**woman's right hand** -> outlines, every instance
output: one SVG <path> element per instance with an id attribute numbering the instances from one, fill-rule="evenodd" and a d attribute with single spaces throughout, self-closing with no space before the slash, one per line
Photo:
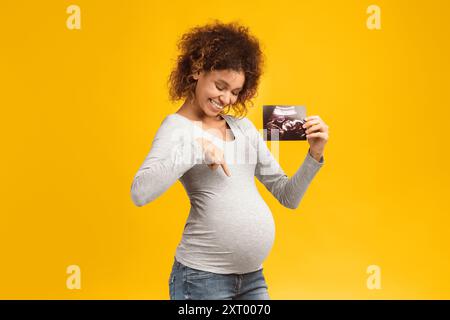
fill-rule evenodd
<path id="1" fill-rule="evenodd" d="M 195 139 L 202 147 L 203 152 L 205 155 L 205 159 L 208 166 L 211 170 L 216 170 L 220 166 L 221 166 L 225 174 L 230 177 L 231 175 L 229 168 L 224 159 L 223 151 L 216 147 L 210 140 L 201 137 Z"/>

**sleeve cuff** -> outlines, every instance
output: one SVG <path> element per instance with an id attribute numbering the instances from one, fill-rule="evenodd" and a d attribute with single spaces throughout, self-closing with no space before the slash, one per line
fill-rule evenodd
<path id="1" fill-rule="evenodd" d="M 322 158 L 321 156 L 320 161 L 318 161 L 311 155 L 310 150 L 311 149 L 308 149 L 307 156 L 306 158 L 310 160 L 307 160 L 316 164 L 316 165 L 320 165 L 320 166 L 324 164 L 324 157 L 322 154 Z"/>

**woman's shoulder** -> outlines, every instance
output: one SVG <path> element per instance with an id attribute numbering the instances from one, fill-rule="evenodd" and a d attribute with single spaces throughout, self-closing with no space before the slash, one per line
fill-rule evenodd
<path id="1" fill-rule="evenodd" d="M 169 122 L 172 123 L 184 122 L 184 120 L 190 120 L 177 113 L 170 113 L 172 114 L 168 114 L 164 117 L 162 122 L 165 123 Z"/>
<path id="2" fill-rule="evenodd" d="M 191 123 L 190 120 L 182 116 L 177 113 L 173 113 L 171 114 L 167 114 L 162 120 L 160 124 L 160 128 L 171 128 L 169 129 L 178 128 L 186 128 L 190 127 Z"/>
<path id="3" fill-rule="evenodd" d="M 168 138 L 172 139 L 173 136 L 186 135 L 190 132 L 191 127 L 187 119 L 185 120 L 180 116 L 176 114 L 169 114 L 165 116 L 160 121 L 159 127 L 157 128 L 156 135 L 160 138 Z"/>

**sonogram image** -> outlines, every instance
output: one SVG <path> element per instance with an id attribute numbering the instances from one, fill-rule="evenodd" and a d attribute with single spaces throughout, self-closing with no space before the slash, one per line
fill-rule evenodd
<path id="1" fill-rule="evenodd" d="M 263 119 L 264 127 L 268 141 L 287 140 L 306 140 L 306 136 L 305 129 L 301 126 L 305 123 L 306 111 L 305 107 L 301 106 L 278 106 L 263 106 Z"/>

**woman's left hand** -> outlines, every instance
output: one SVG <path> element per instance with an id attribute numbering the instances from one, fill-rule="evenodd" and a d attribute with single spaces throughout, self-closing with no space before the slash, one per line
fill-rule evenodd
<path id="1" fill-rule="evenodd" d="M 303 126 L 306 130 L 306 134 L 307 140 L 310 145 L 310 152 L 313 157 L 318 161 L 320 160 L 323 155 L 324 149 L 329 137 L 329 128 L 319 116 L 314 115 L 312 116 L 305 117 L 306 123 L 303 124 Z"/>

